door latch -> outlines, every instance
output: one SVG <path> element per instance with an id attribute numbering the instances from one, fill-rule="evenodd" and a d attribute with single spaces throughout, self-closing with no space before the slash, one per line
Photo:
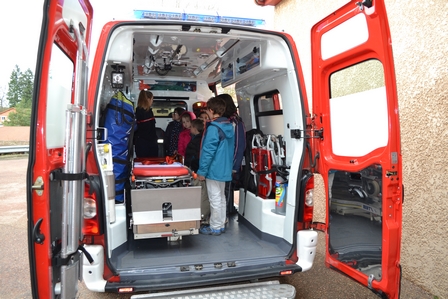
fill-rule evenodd
<path id="1" fill-rule="evenodd" d="M 34 183 L 31 188 L 31 189 L 36 191 L 37 195 L 41 196 L 43 193 L 44 188 L 44 184 L 43 180 L 41 176 L 39 176 Z"/>
<path id="2" fill-rule="evenodd" d="M 94 136 L 91 138 L 89 139 L 93 139 L 98 141 L 103 142 L 107 141 L 108 137 L 108 132 L 107 128 L 101 127 L 99 127 L 95 130 L 86 130 L 93 132 Z"/>
<path id="3" fill-rule="evenodd" d="M 396 171 L 388 171 L 390 170 L 386 171 L 386 177 L 388 177 L 388 178 L 392 176 L 397 176 L 398 172 Z"/>
<path id="4" fill-rule="evenodd" d="M 308 129 L 304 130 L 296 129 L 292 129 L 290 130 L 291 138 L 296 139 L 306 138 L 304 139 L 317 138 L 323 140 L 323 128 L 319 129 Z"/>

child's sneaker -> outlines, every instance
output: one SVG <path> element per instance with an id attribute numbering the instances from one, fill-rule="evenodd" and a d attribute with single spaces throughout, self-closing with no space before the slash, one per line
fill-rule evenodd
<path id="1" fill-rule="evenodd" d="M 219 230 L 210 229 L 212 230 L 212 235 L 217 236 L 221 235 L 221 230 L 217 229 Z"/>
<path id="2" fill-rule="evenodd" d="M 217 236 L 221 234 L 221 230 L 220 229 L 216 230 L 212 228 L 209 226 L 204 226 L 199 229 L 199 233 L 202 234 L 209 235 L 213 235 Z"/>

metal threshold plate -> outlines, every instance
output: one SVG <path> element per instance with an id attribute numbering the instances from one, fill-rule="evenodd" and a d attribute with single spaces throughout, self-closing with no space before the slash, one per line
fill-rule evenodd
<path id="1" fill-rule="evenodd" d="M 140 294 L 131 296 L 131 299 L 144 299 L 148 298 L 157 299 L 187 299 L 202 298 L 225 299 L 232 298 L 239 299 L 237 298 L 254 299 L 294 299 L 296 292 L 293 286 L 286 284 L 281 284 L 277 281 L 269 281 L 267 282 L 253 283 L 221 286 L 217 287 L 203 288 L 191 289 L 179 291 L 155 293 L 149 294 Z"/>

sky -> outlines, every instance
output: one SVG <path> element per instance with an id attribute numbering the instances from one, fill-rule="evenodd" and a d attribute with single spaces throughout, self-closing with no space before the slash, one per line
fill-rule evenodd
<path id="1" fill-rule="evenodd" d="M 3 42 L 0 54 L 0 95 L 6 93 L 11 74 L 17 64 L 23 73 L 29 68 L 34 73 L 41 26 L 44 0 L 23 0 L 19 1 L 2 1 L 2 8 L 0 12 L 0 37 Z M 273 7 L 257 7 L 252 0 L 150 0 L 90 0 L 94 10 L 94 19 L 92 37 L 92 44 L 96 44 L 102 24 L 112 19 L 131 18 L 135 9 L 143 9 L 159 11 L 181 11 L 212 14 L 217 13 L 221 15 L 265 19 L 267 23 L 267 29 L 273 21 Z M 91 57 L 95 53 L 91 51 Z"/>
<path id="2" fill-rule="evenodd" d="M 2 42 L 2 48 L 0 52 L 0 89 L 5 91 L 8 85 L 10 76 L 16 65 L 18 65 L 23 73 L 29 67 L 34 74 L 36 60 L 43 6 L 43 0 L 27 0 L 25 1 L 2 1 L 0 16 L 0 26 L 1 30 L 0 35 Z"/>

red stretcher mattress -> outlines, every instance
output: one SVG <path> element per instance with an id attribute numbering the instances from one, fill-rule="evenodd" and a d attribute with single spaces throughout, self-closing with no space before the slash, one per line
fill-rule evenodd
<path id="1" fill-rule="evenodd" d="M 176 177 L 183 176 L 191 174 L 190 173 L 189 169 L 179 162 L 175 162 L 171 164 L 149 164 L 145 165 L 144 162 L 135 162 L 134 164 L 133 175 L 137 177 Z"/>

